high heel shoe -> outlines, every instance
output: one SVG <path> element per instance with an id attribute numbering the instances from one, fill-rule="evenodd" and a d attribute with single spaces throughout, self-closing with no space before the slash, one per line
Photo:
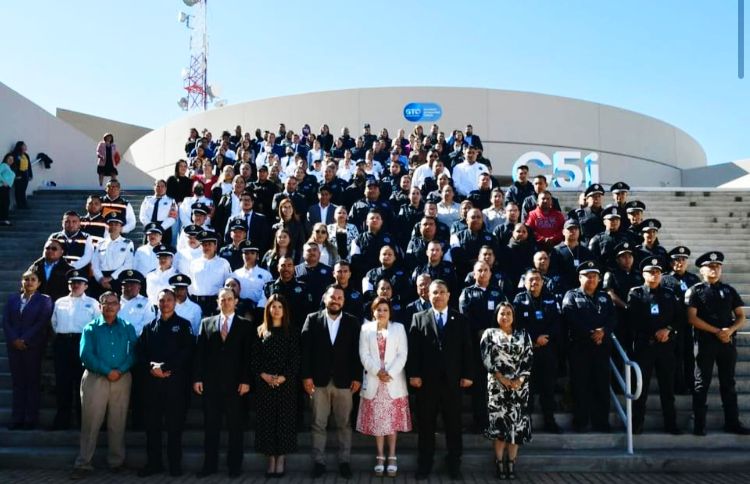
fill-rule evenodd
<path id="1" fill-rule="evenodd" d="M 397 475 L 398 470 L 397 463 L 397 457 L 395 456 L 389 456 L 387 459 L 389 463 L 387 466 L 386 471 L 386 475 L 389 477 L 395 478 Z"/>
<path id="2" fill-rule="evenodd" d="M 374 475 L 377 477 L 383 477 L 385 469 L 385 457 L 383 456 L 376 456 L 376 464 L 374 467 Z"/>
<path id="3" fill-rule="evenodd" d="M 495 463 L 496 471 L 496 477 L 500 480 L 505 480 L 506 476 L 504 466 L 504 462 L 505 461 L 496 459 Z"/>
<path id="4" fill-rule="evenodd" d="M 508 460 L 507 463 L 506 469 L 507 475 L 507 479 L 510 480 L 515 480 L 517 477 L 515 473 L 514 464 L 515 466 L 515 461 L 513 460 Z"/>

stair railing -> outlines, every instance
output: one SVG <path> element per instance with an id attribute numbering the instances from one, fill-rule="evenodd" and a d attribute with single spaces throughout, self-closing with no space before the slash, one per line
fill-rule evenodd
<path id="1" fill-rule="evenodd" d="M 617 396 L 613 385 L 610 386 L 610 394 L 616 410 L 626 429 L 627 453 L 633 455 L 633 416 L 632 403 L 639 398 L 643 389 L 642 373 L 638 364 L 630 359 L 617 338 L 613 333 L 611 337 L 614 346 L 622 361 L 622 374 L 612 356 L 610 358 L 609 363 L 618 385 L 621 390 L 625 400 L 625 409 Z M 632 373 L 635 374 L 635 389 L 632 391 Z"/>

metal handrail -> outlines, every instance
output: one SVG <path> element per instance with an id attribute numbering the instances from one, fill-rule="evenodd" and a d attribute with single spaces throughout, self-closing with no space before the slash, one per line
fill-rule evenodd
<path id="1" fill-rule="evenodd" d="M 610 385 L 610 394 L 618 414 L 626 428 L 627 444 L 627 453 L 633 455 L 633 425 L 632 404 L 633 400 L 637 400 L 641 396 L 643 381 L 640 366 L 629 358 L 615 335 L 612 333 L 611 338 L 615 347 L 621 358 L 623 363 L 622 373 L 624 374 L 624 379 L 612 357 L 609 359 L 610 366 L 622 391 L 625 398 L 625 410 L 622 405 L 615 392 L 614 388 Z M 631 374 L 631 368 L 635 376 L 635 390 L 631 392 L 632 385 Z"/>

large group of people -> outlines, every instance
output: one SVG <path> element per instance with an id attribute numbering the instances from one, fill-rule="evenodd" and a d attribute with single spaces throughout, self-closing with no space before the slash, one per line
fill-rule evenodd
<path id="1" fill-rule="evenodd" d="M 124 463 L 126 421 L 146 432 L 147 464 L 138 472 L 142 477 L 163 472 L 162 433 L 166 429 L 168 470 L 174 476 L 182 474 L 182 435 L 191 398 L 202 401 L 205 455 L 199 477 L 217 473 L 221 428 L 228 429 L 227 468 L 232 477 L 242 473 L 245 430 L 254 414 L 255 450 L 268 457 L 267 477 L 285 475 L 286 455 L 297 451 L 297 435 L 310 408 L 312 477 L 324 476 L 329 418 L 336 428 L 338 475 L 349 479 L 352 430 L 374 437 L 376 476 L 398 475 L 397 433 L 418 432 L 416 478 L 428 478 L 434 464 L 437 415 L 441 414 L 446 441 L 446 470 L 451 478 L 461 478 L 463 414 L 472 413 L 469 429 L 493 441 L 498 479 L 514 479 L 518 447 L 531 441 L 534 395 L 538 395 L 546 432 L 560 433 L 557 392 L 567 392 L 572 404 L 573 432 L 610 432 L 610 359 L 616 339 L 643 371 L 644 391 L 634 406 L 634 433 L 643 432 L 649 383 L 656 371 L 665 431 L 680 434 L 673 395 L 692 393 L 695 435 L 706 435 L 707 392 L 717 363 L 727 432 L 750 434 L 740 421 L 734 382 L 735 332 L 744 325 L 743 303 L 736 291 L 721 281 L 724 254 L 714 250 L 696 258 L 699 275 L 688 271 L 689 247 L 666 249 L 659 244 L 660 221 L 645 217 L 645 204 L 628 198 L 630 188 L 623 181 L 611 185 L 612 203 L 605 204 L 606 189 L 598 183 L 585 188 L 580 206 L 564 214 L 542 174 L 529 179 L 528 167 L 520 166 L 509 189 L 503 190 L 493 176 L 481 140 L 471 126 L 446 134 L 437 126 L 375 135 L 367 123 L 357 137 L 344 127 L 336 138 L 324 124 L 317 136 L 307 124 L 297 134 L 281 124 L 277 132 L 223 132 L 219 138 L 193 129 L 171 177 L 157 181 L 137 211 L 121 193 L 114 136 L 106 133 L 96 150 L 98 175 L 106 190 L 82 200 L 82 213 L 66 211 L 60 232 L 49 235 L 41 256 L 21 275 L 21 291 L 9 298 L 3 321 L 13 384 L 12 430 L 33 429 L 39 424 L 41 362 L 50 333 L 53 338 L 56 409 L 52 430 L 80 428 L 80 450 L 71 478 L 84 478 L 91 470 L 99 428 L 107 419 L 109 467 L 116 472 Z M 138 241 L 125 237 L 140 224 L 145 235 Z"/>

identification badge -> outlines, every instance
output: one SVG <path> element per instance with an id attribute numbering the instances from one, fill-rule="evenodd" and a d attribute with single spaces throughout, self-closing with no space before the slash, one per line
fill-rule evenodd
<path id="1" fill-rule="evenodd" d="M 543 318 L 543 311 L 541 310 L 536 310 L 535 312 L 535 316 L 537 320 L 542 320 Z"/>
<path id="2" fill-rule="evenodd" d="M 495 307 L 495 301 L 490 300 L 490 301 L 487 302 L 488 310 L 490 311 L 494 311 Z"/>
<path id="3" fill-rule="evenodd" d="M 651 315 L 657 316 L 660 314 L 659 305 L 656 303 L 651 303 L 650 310 Z"/>
<path id="4" fill-rule="evenodd" d="M 686 281 L 681 281 L 680 283 L 680 287 L 683 292 L 686 291 L 687 291 L 688 288 L 686 283 L 684 282 Z"/>
<path id="5" fill-rule="evenodd" d="M 723 290 L 719 290 L 719 294 L 722 299 L 724 298 L 724 294 Z"/>
<path id="6" fill-rule="evenodd" d="M 574 260 L 573 258 L 574 266 L 577 267 L 580 263 L 579 259 L 575 258 Z"/>

